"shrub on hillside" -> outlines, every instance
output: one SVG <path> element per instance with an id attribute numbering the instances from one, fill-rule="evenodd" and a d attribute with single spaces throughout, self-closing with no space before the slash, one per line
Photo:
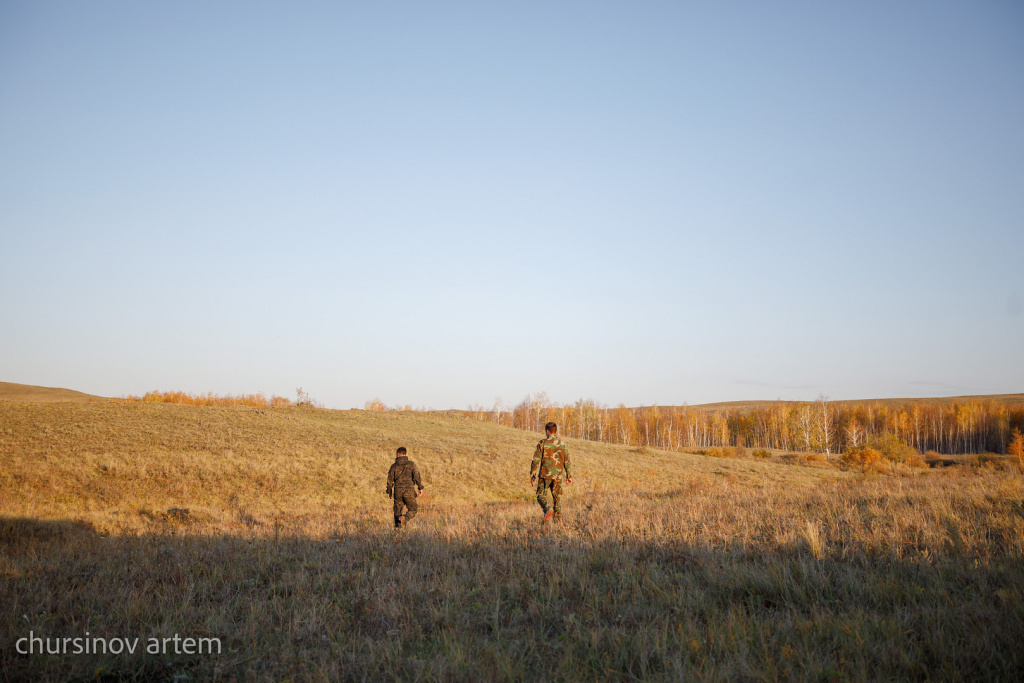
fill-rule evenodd
<path id="1" fill-rule="evenodd" d="M 882 454 L 876 449 L 865 446 L 861 446 L 847 450 L 840 459 L 843 464 L 853 468 L 862 469 L 866 471 L 878 469 L 882 462 Z"/>
<path id="2" fill-rule="evenodd" d="M 296 390 L 296 400 L 295 405 L 299 407 L 306 407 L 323 408 L 322 404 L 311 397 L 309 393 L 305 391 L 299 386 Z"/>
<path id="3" fill-rule="evenodd" d="M 828 459 L 824 454 L 817 452 L 810 452 L 803 455 L 802 459 L 807 464 L 828 464 Z"/>
<path id="4" fill-rule="evenodd" d="M 1006 457 L 998 453 L 986 452 L 976 455 L 976 461 L 979 466 L 996 471 L 1004 471 L 1011 466 L 1015 467 L 1018 460 L 1014 457 Z"/>
<path id="5" fill-rule="evenodd" d="M 889 432 L 873 436 L 867 442 L 866 446 L 878 452 L 882 458 L 891 462 L 905 462 L 919 455 L 917 450 L 904 442 L 895 434 Z"/>
<path id="6" fill-rule="evenodd" d="M 1007 448 L 1007 454 L 1016 459 L 1021 468 L 1024 469 L 1024 434 L 1021 433 L 1020 429 L 1014 428 L 1012 434 L 1010 443 Z"/>
<path id="7" fill-rule="evenodd" d="M 755 449 L 752 454 L 754 458 L 768 458 L 772 455 L 768 450 L 762 449 Z"/>
<path id="8" fill-rule="evenodd" d="M 926 469 L 929 467 L 928 463 L 925 458 L 920 455 L 915 453 L 914 455 L 909 458 L 906 462 L 907 465 L 917 468 Z"/>
<path id="9" fill-rule="evenodd" d="M 734 447 L 734 457 L 743 458 L 747 457 L 748 453 L 746 447 L 743 445 L 739 444 Z"/>

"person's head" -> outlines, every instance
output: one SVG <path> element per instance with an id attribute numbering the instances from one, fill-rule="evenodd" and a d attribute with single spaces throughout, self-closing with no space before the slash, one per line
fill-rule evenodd
<path id="1" fill-rule="evenodd" d="M 557 426 L 555 422 L 548 422 L 545 426 L 545 430 L 548 435 L 553 435 L 557 434 Z"/>
<path id="2" fill-rule="evenodd" d="M 406 456 L 408 450 L 404 447 L 399 447 L 396 451 L 396 457 L 399 457 Z"/>

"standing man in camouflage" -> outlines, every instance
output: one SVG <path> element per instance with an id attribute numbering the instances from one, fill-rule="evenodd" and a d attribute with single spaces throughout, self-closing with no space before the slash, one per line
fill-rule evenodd
<path id="1" fill-rule="evenodd" d="M 557 436 L 557 424 L 549 421 L 545 426 L 546 437 L 539 442 L 532 461 L 530 475 L 532 485 L 537 479 L 537 499 L 544 513 L 543 522 L 552 520 L 556 523 L 561 522 L 561 511 L 560 502 L 562 477 L 566 477 L 566 483 L 571 484 L 571 464 L 568 449 Z M 547 503 L 547 492 L 550 488 L 553 505 L 549 510 Z"/>
<path id="2" fill-rule="evenodd" d="M 423 488 L 421 481 L 420 473 L 416 464 L 408 459 L 406 447 L 399 447 L 396 452 L 396 460 L 391 466 L 387 478 L 386 493 L 389 497 L 393 497 L 394 505 L 394 520 L 396 529 L 407 525 L 410 520 L 416 515 L 418 508 L 417 498 L 422 494 Z M 403 507 L 408 508 L 403 524 L 402 518 Z"/>

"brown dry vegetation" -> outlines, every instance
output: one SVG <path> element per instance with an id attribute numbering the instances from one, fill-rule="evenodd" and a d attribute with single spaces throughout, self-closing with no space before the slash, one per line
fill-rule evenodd
<path id="1" fill-rule="evenodd" d="M 564 525 L 541 531 L 526 472 L 537 434 L 442 414 L 318 410 L 307 408 L 228 408 L 149 403 L 0 404 L 0 605 L 2 620 L 0 678 L 251 679 L 721 679 L 840 678 L 1019 679 L 1024 667 L 1024 487 L 1019 471 L 992 463 L 925 471 L 894 463 L 886 476 L 807 466 L 802 459 L 712 457 L 570 440 L 577 475 L 566 496 Z M 223 639 L 222 655 L 13 655 L 13 643 L 30 632 L 47 637 L 204 635 Z M 399 444 L 420 464 L 428 491 L 420 515 L 406 533 L 392 530 L 382 480 Z"/>

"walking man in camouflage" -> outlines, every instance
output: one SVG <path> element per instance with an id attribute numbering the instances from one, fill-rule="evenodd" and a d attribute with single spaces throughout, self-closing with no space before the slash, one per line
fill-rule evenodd
<path id="1" fill-rule="evenodd" d="M 386 487 L 386 493 L 389 497 L 393 497 L 394 505 L 394 520 L 396 529 L 407 525 L 410 520 L 416 515 L 418 508 L 417 498 L 422 494 L 423 488 L 421 481 L 420 473 L 416 464 L 408 459 L 406 447 L 399 447 L 396 452 L 396 461 L 391 465 L 388 475 Z M 407 508 L 404 524 L 402 520 L 403 507 Z"/>
<path id="2" fill-rule="evenodd" d="M 545 426 L 546 437 L 539 442 L 532 461 L 530 475 L 532 485 L 537 479 L 537 499 L 544 513 L 543 522 L 551 520 L 557 523 L 561 521 L 560 499 L 561 495 L 561 482 L 564 475 L 568 484 L 572 484 L 570 456 L 567 447 L 557 436 L 557 424 L 549 421 Z M 547 504 L 547 493 L 550 489 L 553 503 L 550 509 Z"/>

